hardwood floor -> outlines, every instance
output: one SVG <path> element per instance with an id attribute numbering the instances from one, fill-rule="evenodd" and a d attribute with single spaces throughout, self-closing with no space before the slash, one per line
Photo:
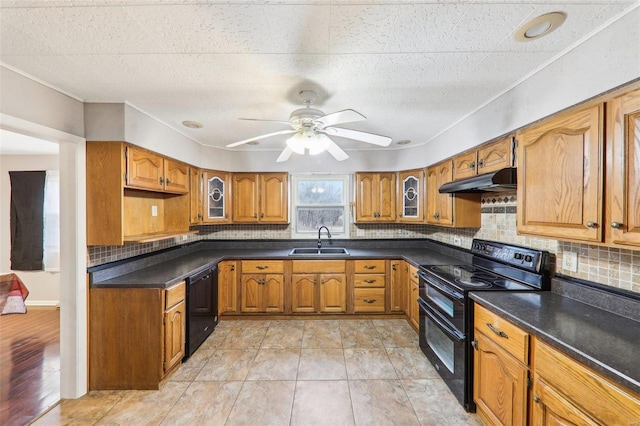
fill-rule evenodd
<path id="1" fill-rule="evenodd" d="M 58 402 L 60 398 L 60 347 L 59 343 L 60 317 L 58 308 L 38 307 L 29 307 L 25 315 L 16 314 L 0 316 L 0 425 L 25 425 L 32 421 L 39 415 Z"/>

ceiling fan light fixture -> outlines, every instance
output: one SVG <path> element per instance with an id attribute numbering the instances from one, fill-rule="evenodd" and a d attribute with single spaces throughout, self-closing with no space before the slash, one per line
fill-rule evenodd
<path id="1" fill-rule="evenodd" d="M 321 137 L 324 135 L 316 134 L 315 133 L 315 137 L 309 139 L 310 144 L 308 146 L 310 156 L 311 155 L 316 155 L 326 151 L 329 141 L 327 137 Z"/>
<path id="2" fill-rule="evenodd" d="M 286 140 L 286 145 L 295 153 L 302 155 L 304 155 L 305 151 L 306 143 L 304 139 L 300 133 L 296 133 L 290 138 Z"/>

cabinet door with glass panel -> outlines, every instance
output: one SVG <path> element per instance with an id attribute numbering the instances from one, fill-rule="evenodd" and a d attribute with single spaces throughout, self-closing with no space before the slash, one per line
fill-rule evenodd
<path id="1" fill-rule="evenodd" d="M 422 222 L 424 218 L 423 202 L 424 198 L 423 186 L 424 184 L 424 169 L 398 172 L 398 180 L 401 192 L 398 198 L 399 203 L 398 208 L 399 215 L 396 220 L 399 222 Z"/>
<path id="2" fill-rule="evenodd" d="M 347 215 L 349 179 L 348 175 L 293 175 L 292 180 L 293 194 L 292 192 L 293 228 L 292 232 L 294 238 L 317 238 L 320 226 L 327 226 L 333 238 L 349 238 L 348 219 Z M 323 240 L 327 235 L 323 233 Z"/>
<path id="3" fill-rule="evenodd" d="M 203 204 L 204 209 L 203 218 L 203 223 L 229 223 L 231 215 L 229 210 L 231 205 L 229 198 L 229 192 L 230 174 L 225 172 L 212 171 L 204 169 L 203 174 L 204 191 Z"/>

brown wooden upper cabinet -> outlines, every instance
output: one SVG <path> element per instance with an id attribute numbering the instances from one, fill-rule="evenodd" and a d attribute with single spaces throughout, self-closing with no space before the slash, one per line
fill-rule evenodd
<path id="1" fill-rule="evenodd" d="M 449 159 L 426 168 L 426 191 L 425 222 L 431 224 L 452 227 L 480 227 L 481 223 L 480 200 L 480 194 L 441 194 L 438 190 L 444 184 L 452 181 L 453 177 L 453 160 Z"/>
<path id="2" fill-rule="evenodd" d="M 155 165 L 166 163 L 166 159 L 148 151 L 135 149 L 123 142 L 107 142 L 89 141 L 86 146 L 87 202 L 86 206 L 87 234 L 87 245 L 121 245 L 127 242 L 148 242 L 196 232 L 189 230 L 189 212 L 190 196 L 186 193 L 176 193 L 127 185 L 127 175 L 131 175 L 131 169 L 127 163 L 127 152 L 145 153 L 148 160 L 143 160 L 136 153 L 133 177 L 159 175 L 159 168 L 154 172 Z M 175 162 L 180 170 L 179 175 L 186 174 L 187 193 L 189 185 L 189 167 L 182 168 L 183 163 Z M 148 181 L 156 183 L 155 178 Z M 178 170 L 170 166 L 173 171 Z"/>
<path id="3" fill-rule="evenodd" d="M 398 205 L 397 209 L 398 213 L 397 222 L 423 222 L 424 218 L 424 169 L 418 169 L 416 170 L 403 171 L 398 173 L 398 184 L 399 188 L 398 197 Z"/>
<path id="4" fill-rule="evenodd" d="M 606 192 L 607 216 L 605 226 L 606 241 L 617 244 L 634 245 L 640 245 L 640 90 L 636 90 L 614 99 L 607 104 L 607 172 L 608 170 Z"/>
<path id="5" fill-rule="evenodd" d="M 396 218 L 396 176 L 395 172 L 372 173 L 356 172 L 356 222 L 393 222 Z"/>
<path id="6" fill-rule="evenodd" d="M 202 195 L 203 191 L 202 174 L 202 170 L 191 167 L 189 172 L 190 180 L 190 192 L 189 221 L 190 225 L 198 225 L 202 223 L 203 216 L 202 215 Z"/>
<path id="7" fill-rule="evenodd" d="M 202 214 L 204 223 L 227 223 L 231 221 L 230 208 L 229 186 L 231 181 L 230 177 L 230 173 L 217 171 L 205 170 L 203 173 L 203 202 L 202 206 L 203 212 Z"/>
<path id="8" fill-rule="evenodd" d="M 589 107 L 554 116 L 536 125 L 523 129 L 519 135 L 518 155 L 517 228 L 519 233 L 573 240 L 600 242 L 603 236 L 603 175 L 604 147 L 603 132 L 604 104 L 597 104 Z"/>
<path id="9" fill-rule="evenodd" d="M 232 178 L 232 217 L 234 223 L 288 223 L 288 173 L 233 173 Z"/>
<path id="10" fill-rule="evenodd" d="M 514 163 L 514 139 L 512 134 L 508 136 L 483 145 L 471 151 L 456 155 L 453 159 L 453 179 L 454 181 L 499 170 L 506 167 L 511 167 Z"/>
<path id="11" fill-rule="evenodd" d="M 126 187 L 155 191 L 159 191 L 180 194 L 188 194 L 190 184 L 189 167 L 187 164 L 171 159 L 145 149 L 133 146 L 126 146 Z"/>

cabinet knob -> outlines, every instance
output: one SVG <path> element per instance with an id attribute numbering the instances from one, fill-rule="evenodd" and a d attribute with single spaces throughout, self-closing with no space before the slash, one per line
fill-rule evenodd
<path id="1" fill-rule="evenodd" d="M 475 169 L 476 164 L 475 162 L 471 162 L 469 165 L 470 170 L 471 169 Z"/>
<path id="2" fill-rule="evenodd" d="M 596 228 L 597 226 L 597 224 L 596 223 L 592 221 L 588 221 L 586 224 L 587 227 L 592 228 Z"/>
<path id="3" fill-rule="evenodd" d="M 539 403 L 541 402 L 541 398 L 536 395 L 534 395 L 532 399 L 533 399 L 534 402 Z"/>
<path id="4" fill-rule="evenodd" d="M 164 179 L 161 175 L 161 177 L 159 177 L 159 182 L 162 186 L 164 183 Z"/>
<path id="5" fill-rule="evenodd" d="M 485 160 L 481 159 L 478 162 L 478 166 L 479 168 L 483 168 L 484 166 L 484 161 Z"/>
<path id="6" fill-rule="evenodd" d="M 264 218 L 264 213 L 261 213 L 260 216 L 260 218 Z"/>
<path id="7" fill-rule="evenodd" d="M 612 222 L 611 225 L 612 228 L 616 229 L 620 229 L 622 227 L 622 223 L 618 222 Z"/>
<path id="8" fill-rule="evenodd" d="M 166 179 L 166 184 L 169 185 L 170 185 L 171 182 L 169 178 Z"/>
<path id="9" fill-rule="evenodd" d="M 440 216 L 439 213 L 435 213 L 433 216 L 434 219 L 439 219 Z"/>

